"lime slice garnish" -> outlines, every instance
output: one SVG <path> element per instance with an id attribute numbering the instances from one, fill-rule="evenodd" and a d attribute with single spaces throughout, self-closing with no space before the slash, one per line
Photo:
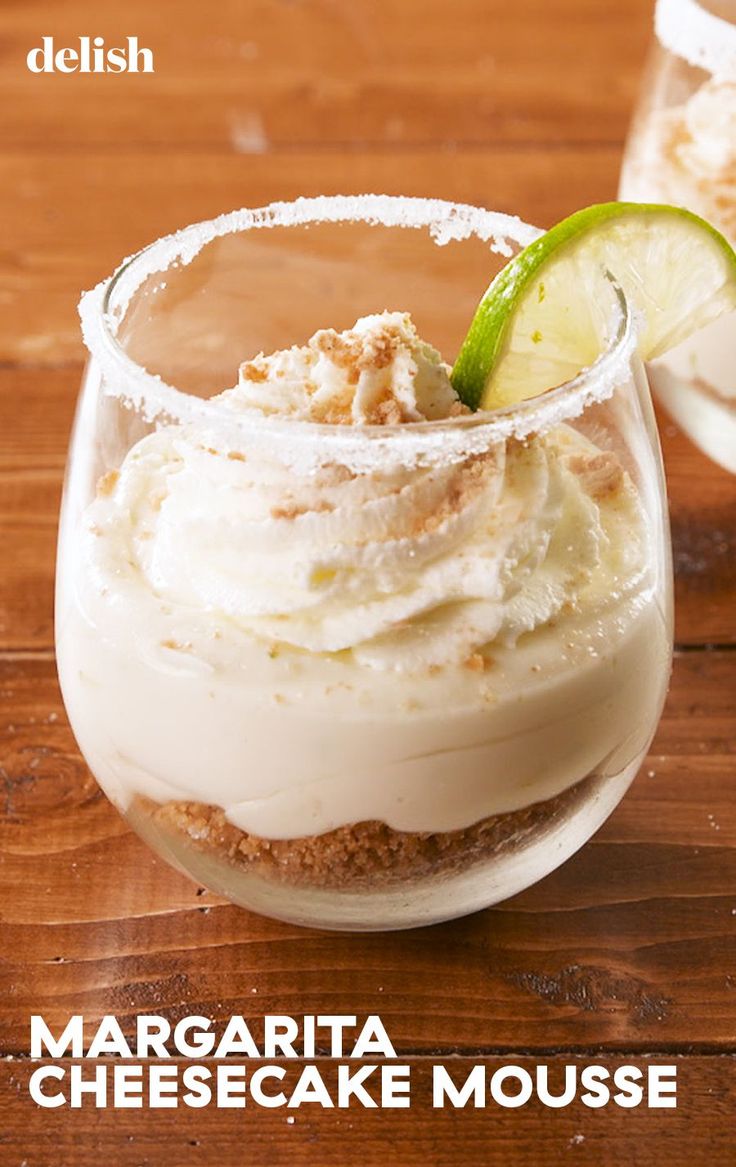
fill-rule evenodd
<path id="1" fill-rule="evenodd" d="M 519 253 L 494 279 L 480 303 L 452 371 L 452 383 L 461 400 L 473 409 L 492 409 L 518 402 L 560 385 L 594 363 L 605 347 L 615 311 L 615 280 L 639 318 L 638 349 L 644 360 L 659 356 L 726 311 L 736 309 L 736 253 L 714 228 L 688 210 L 667 206 L 616 202 L 588 207 L 568 217 Z"/>

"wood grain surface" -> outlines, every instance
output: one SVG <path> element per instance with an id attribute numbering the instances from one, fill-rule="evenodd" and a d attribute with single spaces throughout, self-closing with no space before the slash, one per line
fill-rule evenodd
<path id="1" fill-rule="evenodd" d="M 32 4 L 12 2 L 3 5 L 3 55 L 0 64 L 0 138 L 25 153 L 39 146 L 76 150 L 101 145 L 112 161 L 120 145 L 144 145 L 157 150 L 195 146 L 253 154 L 309 143 L 328 148 L 383 144 L 391 146 L 512 142 L 621 142 L 635 94 L 648 41 L 651 12 L 645 0 L 621 0 L 615 5 L 578 0 L 527 0 L 515 5 L 503 0 L 455 0 L 450 9 L 444 0 L 222 0 L 214 13 L 207 5 L 177 0 L 128 0 L 123 4 L 92 5 L 89 0 L 36 0 Z M 56 46 L 73 45 L 85 29 L 115 45 L 132 32 L 157 55 L 154 75 L 94 76 L 31 75 L 25 70 L 25 54 L 47 34 L 56 37 Z"/>
<path id="2" fill-rule="evenodd" d="M 677 595 L 676 657 L 668 704 L 649 756 L 627 797 L 592 842 L 555 874 L 504 905 L 436 928 L 386 935 L 349 936 L 307 931 L 239 911 L 171 870 L 134 837 L 99 790 L 79 755 L 61 705 L 53 657 L 53 576 L 57 517 L 68 436 L 83 365 L 76 310 L 79 291 L 107 275 L 122 257 L 169 229 L 234 207 L 305 194 L 369 190 L 440 196 L 510 210 L 544 227 L 582 204 L 614 197 L 621 149 L 649 38 L 649 0 L 623 0 L 615 6 L 576 0 L 425 0 L 225 0 L 215 9 L 192 1 L 93 5 L 90 0 L 7 2 L 0 9 L 0 682 L 0 1162 L 13 1167 L 82 1167 L 111 1157 L 116 1164 L 373 1163 L 591 1165 L 731 1162 L 736 1154 L 733 1051 L 736 1047 L 736 480 L 705 459 L 662 413 L 660 420 L 670 499 Z M 83 1012 L 90 1026 L 112 1011 L 129 1033 L 139 1012 L 259 1019 L 265 1013 L 381 1013 L 400 1055 L 412 1061 L 415 1094 L 411 1111 L 299 1111 L 291 1124 L 283 1111 L 42 1111 L 27 1098 L 29 1017 L 38 1011 L 54 1024 Z M 459 1078 L 480 1059 L 489 1065 L 675 1062 L 680 1085 L 677 1111 L 550 1109 L 436 1111 L 431 1108 L 430 1066 L 443 1060 Z M 83 33 L 117 39 L 133 33 L 157 52 L 154 77 L 35 77 L 25 70 L 25 53 L 46 34 L 67 45 Z"/>

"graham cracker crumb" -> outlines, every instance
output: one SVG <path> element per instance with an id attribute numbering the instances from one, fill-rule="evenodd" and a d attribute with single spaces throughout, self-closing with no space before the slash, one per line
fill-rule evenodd
<path id="1" fill-rule="evenodd" d="M 397 831 L 377 819 L 350 824 L 322 834 L 289 839 L 267 839 L 242 831 L 228 821 L 222 809 L 195 802 L 170 802 L 159 806 L 139 796 L 134 807 L 134 817 L 143 817 L 166 838 L 186 840 L 198 849 L 219 855 L 226 864 L 252 870 L 258 875 L 294 885 L 369 891 L 380 885 L 411 882 L 448 874 L 523 848 L 553 828 L 561 817 L 575 811 L 583 802 L 594 795 L 601 779 L 591 775 L 557 796 L 510 813 L 492 815 L 467 828 L 443 832 L 415 832 Z"/>
<path id="2" fill-rule="evenodd" d="M 276 519 L 292 520 L 307 512 L 305 508 L 294 503 L 284 505 L 271 507 L 270 512 L 271 517 Z"/>
<path id="3" fill-rule="evenodd" d="M 272 518 L 279 519 L 292 520 L 303 515 L 310 513 L 318 513 L 331 512 L 335 509 L 332 504 L 324 500 L 321 500 L 311 507 L 293 502 L 289 502 L 271 507 L 270 512 Z"/>
<path id="4" fill-rule="evenodd" d="M 459 400 L 452 403 L 448 411 L 448 417 L 457 417 L 471 414 L 473 412 L 469 407 Z"/>
<path id="5" fill-rule="evenodd" d="M 317 331 L 312 340 L 312 344 L 316 350 L 329 357 L 332 363 L 341 368 L 351 370 L 355 364 L 357 346 L 331 328 Z"/>
<path id="6" fill-rule="evenodd" d="M 111 470 L 104 474 L 99 480 L 97 484 L 97 491 L 100 496 L 105 497 L 111 495 L 119 478 L 119 472 L 116 470 Z"/>
<path id="7" fill-rule="evenodd" d="M 368 335 L 361 347 L 361 351 L 356 363 L 359 371 L 378 370 L 386 368 L 390 365 L 402 344 L 402 336 L 400 330 L 394 325 L 384 325 L 381 330 Z"/>
<path id="8" fill-rule="evenodd" d="M 319 469 L 315 477 L 315 483 L 319 486 L 329 487 L 341 485 L 349 481 L 356 479 L 357 474 L 348 467 L 340 463 L 327 463 Z"/>
<path id="9" fill-rule="evenodd" d="M 463 511 L 477 494 L 483 490 L 488 479 L 497 466 L 496 454 L 492 451 L 486 453 L 472 456 L 460 465 L 448 485 L 439 505 L 430 514 L 421 515 L 411 534 L 416 537 L 435 531 L 451 517 Z"/>
<path id="10" fill-rule="evenodd" d="M 624 479 L 624 471 L 616 455 L 609 451 L 602 451 L 595 454 L 573 454 L 566 457 L 565 462 L 569 470 L 580 478 L 587 493 L 593 498 L 598 501 L 618 492 L 622 487 Z"/>
<path id="11" fill-rule="evenodd" d="M 396 399 L 392 397 L 389 390 L 384 398 L 374 403 L 371 409 L 366 413 L 365 420 L 366 424 L 385 425 L 401 425 L 405 420 L 404 412 Z"/>
<path id="12" fill-rule="evenodd" d="M 262 383 L 268 380 L 268 367 L 264 357 L 261 355 L 252 360 L 241 364 L 239 372 L 241 379 L 257 383 Z"/>
<path id="13" fill-rule="evenodd" d="M 486 672 L 486 661 L 482 653 L 474 652 L 463 662 L 465 668 L 475 672 Z"/>

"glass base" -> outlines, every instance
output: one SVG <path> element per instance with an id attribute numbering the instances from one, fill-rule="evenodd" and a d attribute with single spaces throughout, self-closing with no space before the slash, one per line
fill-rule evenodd
<path id="1" fill-rule="evenodd" d="M 539 805 L 534 822 L 499 845 L 497 837 L 485 855 L 477 845 L 477 828 L 471 828 L 476 842 L 466 850 L 465 861 L 437 863 L 435 872 L 412 878 L 386 878 L 385 872 L 353 889 L 336 868 L 333 880 L 316 884 L 313 876 L 300 881 L 294 870 L 265 872 L 262 864 L 237 862 L 222 852 L 201 845 L 183 830 L 173 827 L 170 816 L 160 814 L 161 808 L 140 799 L 126 810 L 127 819 L 140 836 L 173 866 L 218 894 L 247 909 L 297 925 L 344 931 L 385 931 L 424 926 L 471 913 L 501 901 L 529 887 L 559 866 L 588 840 L 616 807 L 640 767 L 641 756 L 615 776 L 590 776 L 562 795 Z M 514 819 L 520 813 L 496 818 Z M 452 832 L 459 836 L 471 832 Z"/>

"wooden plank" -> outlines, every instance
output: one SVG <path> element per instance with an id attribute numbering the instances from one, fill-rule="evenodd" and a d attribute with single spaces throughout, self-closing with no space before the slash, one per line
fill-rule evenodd
<path id="1" fill-rule="evenodd" d="M 0 545 L 2 549 L 2 570 L 0 574 L 0 644 L 4 648 L 46 648 L 53 643 L 53 604 L 57 522 L 61 489 L 61 471 L 29 470 L 0 471 Z"/>
<path id="2" fill-rule="evenodd" d="M 5 227 L 0 257 L 0 361 L 39 366 L 84 359 L 76 307 L 81 291 L 109 275 L 125 256 L 175 228 L 244 205 L 258 206 L 273 200 L 308 195 L 366 191 L 444 197 L 513 212 L 542 225 L 552 223 L 583 204 L 613 197 L 617 185 L 618 150 L 610 147 L 601 149 L 519 150 L 501 148 L 464 153 L 461 163 L 443 149 L 397 154 L 391 150 L 327 154 L 317 151 L 251 157 L 195 152 L 169 155 L 163 167 L 158 152 L 91 152 L 79 154 L 40 150 L 36 154 L 0 154 L 0 219 Z M 575 175 L 575 185 L 560 182 L 560 174 Z"/>
<path id="3" fill-rule="evenodd" d="M 659 421 L 669 496 L 676 592 L 676 639 L 680 644 L 736 643 L 736 478 L 704 456 L 668 418 L 664 409 L 659 409 Z"/>
<path id="4" fill-rule="evenodd" d="M 733 986 L 736 934 L 736 805 L 733 800 L 736 653 L 686 653 L 677 658 L 668 705 L 650 756 L 626 799 L 592 843 L 539 885 L 495 909 L 432 929 L 382 935 L 334 935 L 301 929 L 248 914 L 209 895 L 159 861 L 132 835 L 99 791 L 80 758 L 66 722 L 51 661 L 21 658 L 0 663 L 0 756 L 4 812 L 0 840 L 4 958 L 0 964 L 0 994 L 5 1004 L 0 1053 L 25 1050 L 29 1014 L 37 1011 L 56 1024 L 76 1011 L 93 1019 L 114 1011 L 129 1029 L 137 1012 L 200 1013 L 220 1018 L 234 1012 L 382 1013 L 402 1050 L 446 1048 L 541 1049 L 555 1046 L 659 1049 L 702 1043 L 729 1049 L 736 1039 L 736 997 Z"/>
<path id="5" fill-rule="evenodd" d="M 547 1167 L 615 1167 L 619 1164 L 642 1167 L 666 1162 L 674 1167 L 701 1167 L 714 1162 L 731 1163 L 736 1102 L 733 1089 L 734 1058 L 722 1056 L 680 1058 L 655 1056 L 623 1059 L 599 1054 L 577 1059 L 558 1055 L 539 1061 L 528 1057 L 498 1058 L 409 1059 L 411 1095 L 408 1109 L 369 1109 L 356 1105 L 340 1110 L 305 1104 L 297 1109 L 217 1109 L 213 1103 L 203 1109 L 93 1109 L 87 1102 L 79 1109 L 37 1110 L 28 1096 L 28 1079 L 38 1064 L 14 1060 L 0 1064 L 0 1094 L 4 1127 L 0 1140 L 7 1162 L 60 1167 L 94 1167 L 109 1158 L 118 1167 L 132 1167 L 163 1162 L 208 1167 L 212 1164 L 268 1164 L 274 1167 L 308 1164 L 314 1167 L 344 1167 L 348 1162 L 380 1167 L 388 1160 L 406 1167 L 456 1167 L 461 1163 L 506 1167 L 511 1163 L 542 1163 Z M 591 1109 L 578 1100 L 561 1109 L 546 1108 L 535 1097 L 519 1109 L 503 1109 L 488 1096 L 486 1108 L 433 1108 L 432 1077 L 434 1065 L 444 1065 L 459 1086 L 478 1063 L 484 1065 L 487 1082 L 495 1071 L 510 1063 L 535 1076 L 538 1064 L 547 1067 L 551 1089 L 561 1091 L 566 1066 L 604 1065 L 612 1074 L 618 1066 L 635 1065 L 646 1074 L 651 1065 L 675 1065 L 677 1080 L 677 1109 L 622 1108 L 610 1102 L 604 1109 Z M 336 1064 L 324 1058 L 316 1063 L 329 1090 L 336 1091 Z M 302 1066 L 284 1061 L 286 1089 L 293 1089 Z M 88 1076 L 98 1064 L 113 1072 L 111 1058 L 85 1065 Z M 197 1062 L 215 1071 L 213 1059 Z M 379 1098 L 370 1078 L 367 1090 Z M 181 1058 L 168 1064 L 183 1069 Z M 245 1063 L 248 1071 L 259 1063 Z"/>
<path id="6" fill-rule="evenodd" d="M 78 364 L 60 368 L 0 368 L 0 543 L 3 561 L 0 570 L 0 649 L 47 648 L 53 644 L 53 598 L 57 524 L 66 451 L 76 396 L 79 389 L 82 367 Z"/>
<path id="7" fill-rule="evenodd" d="M 353 0 L 348 4 L 314 0 L 286 4 L 275 0 L 220 0 L 215 23 L 205 5 L 129 0 L 125 6 L 97 6 L 91 21 L 89 0 L 41 1 L 3 6 L 3 55 L 0 64 L 0 140 L 25 150 L 47 146 L 112 148 L 116 171 L 118 149 L 141 144 L 166 150 L 195 145 L 215 146 L 251 154 L 297 144 L 331 145 L 373 143 L 403 146 L 416 143 L 622 141 L 635 96 L 651 26 L 651 5 L 643 0 L 622 0 L 618 5 L 581 5 L 575 0 L 529 0 L 513 6 L 502 0 L 457 0 L 450 15 L 443 0 Z M 26 55 L 45 35 L 54 36 L 56 48 L 75 45 L 80 34 L 104 36 L 108 46 L 133 33 L 156 54 L 153 75 L 36 75 L 26 69 Z"/>
<path id="8" fill-rule="evenodd" d="M 82 365 L 78 361 L 68 366 L 56 367 L 0 367 L 0 473 L 14 472 L 21 476 L 27 472 L 41 470 L 63 471 L 75 404 L 82 377 Z"/>

